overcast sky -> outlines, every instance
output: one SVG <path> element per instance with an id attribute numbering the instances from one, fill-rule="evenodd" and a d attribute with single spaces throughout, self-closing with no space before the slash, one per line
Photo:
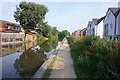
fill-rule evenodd
<path id="1" fill-rule="evenodd" d="M 106 2 L 100 1 L 96 2 L 92 0 L 93 1 L 88 0 L 88 2 L 84 0 L 83 2 L 83 0 L 78 2 L 78 0 L 77 0 L 73 2 L 71 2 L 67 0 L 65 1 L 66 0 L 61 0 L 61 2 L 58 2 L 54 0 L 53 2 L 53 0 L 49 0 L 49 2 L 41 2 L 37 0 L 28 0 L 26 1 L 30 1 L 38 3 L 43 4 L 47 7 L 49 11 L 46 15 L 46 19 L 44 20 L 48 21 L 48 25 L 49 24 L 52 26 L 56 26 L 58 30 L 62 31 L 62 30 L 66 29 L 71 32 L 75 31 L 76 30 L 85 28 L 87 25 L 88 21 L 92 20 L 94 18 L 99 18 L 103 17 L 106 13 L 108 8 L 111 7 L 118 7 L 118 2 L 116 1 L 112 2 L 114 1 L 109 2 L 106 0 Z M 0 19 L 9 21 L 14 22 L 15 22 L 13 15 L 13 14 L 16 9 L 16 7 L 14 7 L 20 3 L 20 1 L 18 1 L 14 2 L 5 0 L 0 3 Z"/>

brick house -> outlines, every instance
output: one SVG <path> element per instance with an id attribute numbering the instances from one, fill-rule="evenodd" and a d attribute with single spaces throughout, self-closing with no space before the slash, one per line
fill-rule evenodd
<path id="1" fill-rule="evenodd" d="M 24 41 L 25 34 L 23 28 L 19 25 L 8 21 L 0 20 L 0 40 L 1 44 L 6 44 L 19 43 L 23 41 Z"/>
<path id="2" fill-rule="evenodd" d="M 78 29 L 80 30 L 75 31 L 75 36 L 80 37 L 80 31 L 82 30 Z"/>
<path id="3" fill-rule="evenodd" d="M 80 37 L 82 37 L 87 35 L 87 28 L 85 28 L 81 30 L 80 33 Z"/>

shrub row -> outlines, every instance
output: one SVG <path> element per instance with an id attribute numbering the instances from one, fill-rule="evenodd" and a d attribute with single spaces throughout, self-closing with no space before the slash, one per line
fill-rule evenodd
<path id="1" fill-rule="evenodd" d="M 71 50 L 71 55 L 73 59 L 75 72 L 78 78 L 101 78 L 105 79 L 108 78 L 112 78 L 119 79 L 120 77 L 120 48 L 119 48 L 115 46 L 114 46 L 112 42 L 108 42 L 104 40 L 99 38 L 100 37 L 91 36 L 87 36 L 82 38 L 78 38 L 80 39 L 71 36 L 71 37 L 68 38 L 68 42 Z"/>

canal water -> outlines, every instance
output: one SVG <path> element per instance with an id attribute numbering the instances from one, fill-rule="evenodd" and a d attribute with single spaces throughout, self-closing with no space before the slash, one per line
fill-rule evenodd
<path id="1" fill-rule="evenodd" d="M 2 60 L 2 76 L 3 80 L 5 78 L 29 78 L 33 76 L 34 74 L 39 68 L 43 63 L 45 61 L 46 57 L 44 53 L 46 53 L 46 54 L 54 50 L 58 44 L 54 42 L 54 43 L 50 41 L 48 41 L 44 42 L 42 45 L 35 43 L 37 42 L 30 42 L 23 44 L 23 43 L 8 45 L 2 45 L 1 52 L 2 56 L 1 54 L 0 57 Z"/>

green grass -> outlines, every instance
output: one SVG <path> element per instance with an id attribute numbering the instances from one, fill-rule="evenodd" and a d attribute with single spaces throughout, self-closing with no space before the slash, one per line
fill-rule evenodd
<path id="1" fill-rule="evenodd" d="M 57 58 L 55 57 L 54 56 L 51 62 L 47 67 L 47 70 L 43 73 L 42 78 L 49 78 L 51 74 L 53 65 Z"/>

